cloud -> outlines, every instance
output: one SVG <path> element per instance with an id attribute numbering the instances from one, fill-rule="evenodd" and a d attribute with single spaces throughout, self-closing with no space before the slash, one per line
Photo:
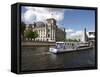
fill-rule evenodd
<path id="1" fill-rule="evenodd" d="M 24 13 L 23 17 L 23 21 L 28 24 L 30 23 L 34 23 L 32 22 L 36 21 L 36 15 L 33 10 L 28 10 Z"/>
<path id="2" fill-rule="evenodd" d="M 71 33 L 75 31 L 72 29 L 66 29 L 66 33 Z"/>
<path id="3" fill-rule="evenodd" d="M 70 36 L 81 36 L 83 33 L 83 31 L 75 31 L 75 32 L 70 34 Z"/>
<path id="4" fill-rule="evenodd" d="M 23 20 L 26 24 L 30 24 L 36 21 L 44 21 L 49 18 L 54 18 L 58 21 L 62 21 L 64 17 L 64 10 L 63 9 L 53 8 L 48 8 L 34 7 L 23 7 L 27 10 L 23 13 L 22 22 Z"/>
<path id="5" fill-rule="evenodd" d="M 24 21 L 24 15 L 25 14 L 21 13 L 21 20 Z"/>
<path id="6" fill-rule="evenodd" d="M 67 38 L 76 39 L 81 39 L 83 34 L 83 31 L 79 30 L 75 31 L 74 29 L 66 29 L 66 38 L 69 39 Z"/>

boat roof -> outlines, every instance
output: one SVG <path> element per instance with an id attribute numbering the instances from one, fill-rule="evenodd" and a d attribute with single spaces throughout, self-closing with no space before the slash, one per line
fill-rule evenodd
<path id="1" fill-rule="evenodd" d="M 63 42 L 55 42 L 58 43 L 65 43 Z"/>

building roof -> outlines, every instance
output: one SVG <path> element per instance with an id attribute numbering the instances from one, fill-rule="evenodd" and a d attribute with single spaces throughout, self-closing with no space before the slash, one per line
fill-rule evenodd
<path id="1" fill-rule="evenodd" d="M 88 39 L 89 38 L 95 38 L 95 37 L 94 33 L 96 32 L 91 32 L 93 34 L 89 34 L 90 32 L 87 32 Z"/>
<path id="2" fill-rule="evenodd" d="M 42 22 L 36 22 L 36 27 L 44 27 L 46 25 Z"/>
<path id="3" fill-rule="evenodd" d="M 94 35 L 90 35 L 90 36 L 87 37 L 89 38 L 95 38 L 95 36 Z"/>
<path id="4" fill-rule="evenodd" d="M 53 18 L 47 18 L 49 19 L 45 19 L 48 20 L 56 20 Z"/>

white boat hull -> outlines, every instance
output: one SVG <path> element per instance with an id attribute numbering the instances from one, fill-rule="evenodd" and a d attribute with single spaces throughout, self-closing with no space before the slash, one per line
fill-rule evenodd
<path id="1" fill-rule="evenodd" d="M 49 48 L 49 51 L 53 53 L 58 53 L 67 52 L 76 51 L 88 49 L 92 48 L 94 47 L 84 47 L 84 48 L 72 49 L 61 49 L 53 48 Z"/>

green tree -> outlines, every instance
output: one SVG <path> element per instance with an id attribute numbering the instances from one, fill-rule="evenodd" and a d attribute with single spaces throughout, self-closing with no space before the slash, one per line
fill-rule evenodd
<path id="1" fill-rule="evenodd" d="M 25 37 L 29 39 L 27 40 L 31 39 L 32 41 L 33 36 L 33 32 L 29 30 L 25 32 Z"/>
<path id="2" fill-rule="evenodd" d="M 79 42 L 81 40 L 73 39 L 69 39 L 71 38 L 67 39 L 66 38 L 66 42 Z"/>
<path id="3" fill-rule="evenodd" d="M 38 36 L 37 32 L 35 30 L 34 32 L 30 30 L 29 30 L 25 32 L 25 37 L 32 40 L 33 38 L 35 40 Z"/>
<path id="4" fill-rule="evenodd" d="M 39 36 L 37 32 L 35 30 L 33 33 L 33 37 L 34 41 L 36 37 L 37 38 Z"/>
<path id="5" fill-rule="evenodd" d="M 79 43 L 81 41 L 79 38 Z"/>
<path id="6" fill-rule="evenodd" d="M 72 40 L 75 42 L 78 42 L 78 40 L 76 39 Z"/>

